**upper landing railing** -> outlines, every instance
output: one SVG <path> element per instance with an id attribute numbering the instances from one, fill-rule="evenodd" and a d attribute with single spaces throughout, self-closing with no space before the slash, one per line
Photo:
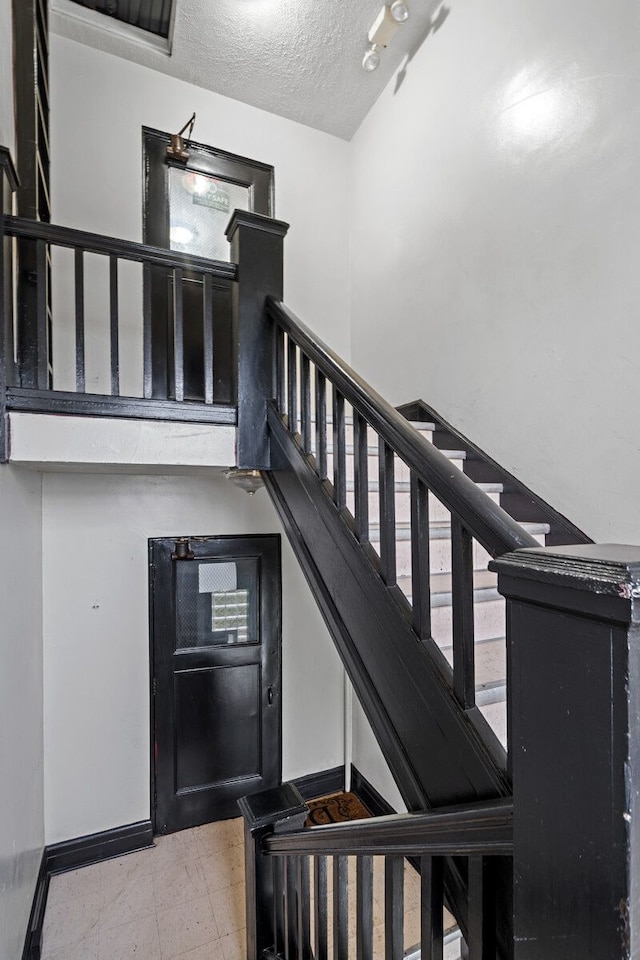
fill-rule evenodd
<path id="1" fill-rule="evenodd" d="M 256 449 L 265 444 L 266 420 L 255 415 L 256 363 L 260 356 L 253 343 L 263 304 L 252 292 L 269 275 L 268 292 L 282 296 L 282 264 L 271 253 L 274 238 L 281 240 L 288 226 L 253 213 L 235 211 L 226 230 L 231 247 L 231 262 L 216 261 L 73 229 L 0 214 L 0 232 L 5 242 L 0 269 L 2 276 L 0 364 L 1 460 L 6 458 L 5 410 L 184 421 L 236 425 L 244 416 L 253 449 L 240 442 L 238 452 L 253 462 Z M 238 282 L 241 251 L 251 264 L 244 283 Z"/>

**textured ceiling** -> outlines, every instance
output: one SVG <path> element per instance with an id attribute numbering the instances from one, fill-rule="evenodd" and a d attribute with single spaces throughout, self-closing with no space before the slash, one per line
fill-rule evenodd
<path id="1" fill-rule="evenodd" d="M 51 29 L 57 33 L 216 92 L 349 140 L 391 77 L 402 69 L 433 26 L 442 20 L 442 0 L 408 0 L 411 12 L 409 22 L 399 27 L 376 72 L 368 75 L 361 66 L 368 31 L 381 7 L 383 0 L 182 0 L 177 0 L 171 55 L 79 20 L 73 12 L 83 9 L 65 0 L 51 0 Z M 115 21 L 101 16 L 109 28 Z"/>

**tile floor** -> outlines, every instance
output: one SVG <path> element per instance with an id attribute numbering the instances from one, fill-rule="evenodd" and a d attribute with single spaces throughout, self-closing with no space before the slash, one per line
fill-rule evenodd
<path id="1" fill-rule="evenodd" d="M 236 819 L 203 826 L 156 838 L 155 847 L 52 877 L 50 885 L 44 924 L 42 960 L 245 960 L 245 937 L 244 858 L 242 819 Z M 419 876 L 406 862 L 404 898 L 404 944 L 406 950 L 420 942 Z M 374 959 L 384 958 L 384 857 L 374 857 Z M 355 959 L 355 858 L 349 858 L 349 957 Z M 328 875 L 328 908 L 329 944 L 331 949 L 332 875 Z M 445 928 L 451 925 L 453 919 L 446 915 Z"/>
<path id="2" fill-rule="evenodd" d="M 244 856 L 242 820 L 236 819 L 208 825 L 157 838 L 155 847 L 52 877 L 50 885 L 44 923 L 42 960 L 242 960 L 245 956 Z"/>

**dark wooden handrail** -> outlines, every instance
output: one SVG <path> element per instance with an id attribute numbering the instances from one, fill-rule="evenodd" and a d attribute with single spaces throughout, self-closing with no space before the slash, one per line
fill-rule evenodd
<path id="1" fill-rule="evenodd" d="M 4 232 L 8 235 L 35 240 L 43 240 L 56 246 L 80 249 L 87 253 L 101 254 L 163 267 L 188 269 L 222 279 L 232 281 L 237 279 L 237 265 L 229 262 L 217 261 L 165 249 L 28 219 L 6 216 L 4 220 Z"/>
<path id="2" fill-rule="evenodd" d="M 376 432 L 461 522 L 493 557 L 521 548 L 539 546 L 538 542 L 470 479 L 452 465 L 448 458 L 418 433 L 394 408 L 335 353 L 314 334 L 281 302 L 268 298 L 267 309 L 270 316 Z"/>
<path id="3" fill-rule="evenodd" d="M 263 841 L 263 853 L 271 855 L 394 855 L 409 857 L 425 855 L 444 856 L 511 855 L 513 847 L 513 806 L 510 797 L 479 804 L 452 807 L 424 814 L 401 814 L 309 828 L 293 833 L 268 835 Z"/>

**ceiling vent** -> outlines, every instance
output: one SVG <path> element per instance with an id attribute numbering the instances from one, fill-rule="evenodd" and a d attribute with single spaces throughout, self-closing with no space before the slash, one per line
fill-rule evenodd
<path id="1" fill-rule="evenodd" d="M 78 5 L 113 18 L 127 24 L 146 31 L 164 39 L 168 39 L 170 30 L 173 0 L 72 0 Z"/>

